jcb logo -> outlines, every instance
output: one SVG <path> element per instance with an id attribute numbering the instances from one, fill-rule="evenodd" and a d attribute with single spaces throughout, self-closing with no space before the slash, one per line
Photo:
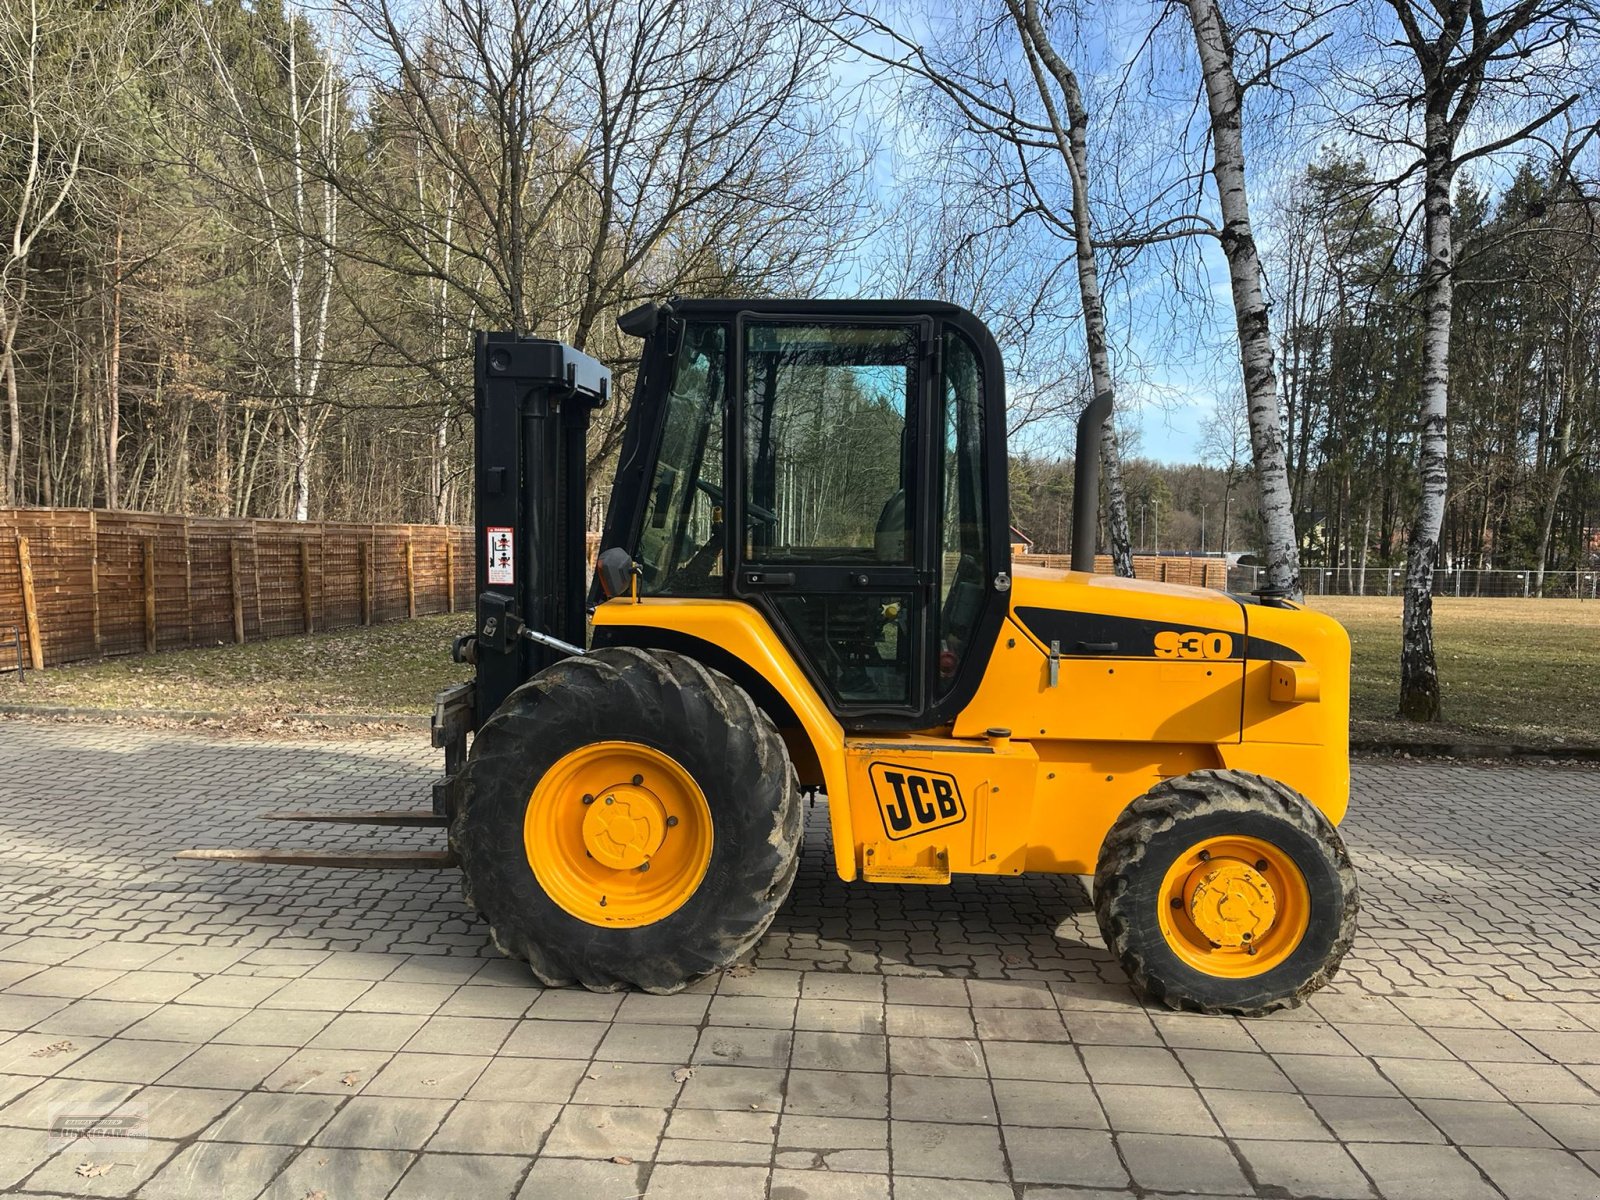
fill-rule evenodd
<path id="1" fill-rule="evenodd" d="M 897 840 L 965 821 L 966 813 L 955 777 L 944 773 L 912 769 L 876 762 L 869 766 L 869 774 L 886 833 L 891 840 Z"/>
<path id="2" fill-rule="evenodd" d="M 1154 634 L 1154 652 L 1157 657 L 1181 659 L 1228 659 L 1233 657 L 1233 638 L 1230 634 L 1215 632 L 1180 632 L 1172 630 L 1164 630 Z"/>

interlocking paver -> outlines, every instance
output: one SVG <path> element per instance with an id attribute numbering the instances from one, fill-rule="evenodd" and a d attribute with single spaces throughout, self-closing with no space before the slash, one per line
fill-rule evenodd
<path id="1" fill-rule="evenodd" d="M 620 1164 L 551 1158 L 537 1160 L 528 1174 L 517 1200 L 550 1200 L 563 1197 L 581 1197 L 585 1200 L 637 1200 L 644 1192 L 642 1180 L 650 1168 L 645 1164 Z"/>
<path id="2" fill-rule="evenodd" d="M 145 1119 L 151 1131 L 162 1138 L 184 1140 L 201 1132 L 243 1098 L 244 1093 L 232 1090 L 154 1085 L 142 1088 L 116 1110 L 116 1115 L 139 1115 Z"/>
<path id="3" fill-rule="evenodd" d="M 1135 1182 L 1143 1188 L 1160 1191 L 1194 1192 L 1249 1196 L 1256 1192 L 1246 1178 L 1230 1147 L 1215 1139 L 1159 1134 L 1122 1134 L 1116 1141 Z"/>
<path id="4" fill-rule="evenodd" d="M 529 1167 L 531 1157 L 425 1153 L 415 1160 L 390 1195 L 393 1200 L 438 1200 L 442 1197 L 469 1197 L 473 1200 L 508 1200 L 515 1195 Z"/>
<path id="5" fill-rule="evenodd" d="M 885 1174 L 806 1172 L 779 1168 L 772 1172 L 769 1194 L 771 1200 L 888 1200 L 890 1193 L 890 1177 Z"/>
<path id="6" fill-rule="evenodd" d="M 1518 1147 L 1553 1147 L 1558 1144 L 1548 1133 L 1515 1106 L 1501 1100 L 1443 1099 L 1425 1098 L 1416 1101 L 1417 1108 L 1456 1145 Z M 1357 1141 L 1400 1140 L 1417 1140 L 1390 1137 L 1356 1136 L 1347 1139 Z"/>
<path id="7" fill-rule="evenodd" d="M 93 999 L 82 999 L 71 1003 L 33 1026 L 34 1031 L 49 1034 L 113 1037 L 154 1012 L 158 1006 L 153 1003 L 140 1003 Z"/>
<path id="8" fill-rule="evenodd" d="M 1200 1093 L 1193 1088 L 1144 1085 L 1106 1084 L 1095 1087 L 1112 1129 L 1119 1132 L 1167 1133 L 1193 1135 L 1216 1135 L 1218 1128 Z"/>
<path id="9" fill-rule="evenodd" d="M 702 1030 L 690 1061 L 696 1064 L 710 1064 L 779 1067 L 786 1067 L 789 1063 L 793 1035 L 789 1031 L 752 1027 L 733 1027 L 711 1026 Z"/>
<path id="10" fill-rule="evenodd" d="M 1280 1092 L 1260 1092 L 1218 1089 L 1206 1092 L 1206 1103 L 1224 1133 L 1235 1139 L 1304 1141 L 1330 1139 L 1334 1136 L 1305 1099 Z M 1341 1103 L 1346 1098 L 1331 1098 Z"/>
<path id="11" fill-rule="evenodd" d="M 1457 1147 L 1351 1143 L 1348 1148 L 1374 1182 L 1385 1200 L 1500 1200 L 1499 1194 L 1482 1176 L 1480 1171 Z"/>
<path id="12" fill-rule="evenodd" d="M 794 1067 L 811 1070 L 838 1070 L 845 1071 L 884 1070 L 888 1045 L 882 1035 L 800 1030 L 793 1037 L 791 1062 Z"/>
<path id="13" fill-rule="evenodd" d="M 1600 771 L 1358 761 L 1346 837 L 1363 872 L 1363 930 L 1334 987 L 1297 1010 L 1255 1022 L 1158 1011 L 1136 1004 L 1101 945 L 1082 885 L 1072 877 L 958 879 L 945 889 L 844 885 L 831 875 L 824 804 L 814 808 L 795 892 L 747 963 L 670 998 L 538 988 L 523 965 L 499 959 L 449 873 L 381 874 L 173 863 L 174 846 L 254 839 L 252 815 L 264 806 L 396 807 L 417 803 L 435 772 L 434 754 L 415 736 L 304 743 L 140 728 L 7 722 L 0 733 L 0 828 L 51 853 L 0 861 L 0 1180 L 19 1170 L 79 1195 L 334 1197 L 453 1195 L 634 1200 L 641 1196 L 880 1199 L 893 1171 L 895 1200 L 1090 1200 L 1177 1188 L 1217 1195 L 1433 1197 L 1600 1196 L 1600 901 L 1592 889 Z M 88 1176 L 46 1131 L 62 1111 L 146 1115 L 148 1156 Z M 273 830 L 283 844 L 333 850 L 372 844 L 371 832 L 330 826 Z M 50 817 L 87 795 L 97 806 L 68 828 Z M 431 846 L 437 832 L 396 830 L 385 844 Z M 1503 911 L 1480 897 L 1515 892 L 1520 904 Z"/>
<path id="14" fill-rule="evenodd" d="M 1107 1128 L 1107 1119 L 1095 1089 L 1086 1084 L 1025 1080 L 996 1079 L 992 1084 L 1002 1123 L 1011 1126 Z"/>
<path id="15" fill-rule="evenodd" d="M 613 1027 L 601 1022 L 583 1022 L 571 1021 L 553 1022 L 524 1020 L 517 1023 L 497 1052 L 503 1056 L 572 1059 L 588 1059 L 594 1056 L 597 1048 Z"/>
<path id="16" fill-rule="evenodd" d="M 405 1151 L 313 1146 L 301 1151 L 284 1169 L 262 1196 L 262 1200 L 304 1200 L 309 1196 L 342 1197 L 385 1195 L 411 1163 L 413 1157 Z"/>
<path id="17" fill-rule="evenodd" d="M 200 1136 L 203 1141 L 300 1144 L 308 1143 L 332 1117 L 344 1100 L 340 1097 L 316 1094 L 284 1096 L 267 1093 L 253 1093 L 243 1097 L 219 1119 L 204 1130 Z"/>
<path id="18" fill-rule="evenodd" d="M 997 1123 L 995 1095 L 988 1079 L 896 1075 L 891 1078 L 890 1113 L 895 1120 L 942 1121 L 960 1123 Z"/>
<path id="19" fill-rule="evenodd" d="M 1094 1187 L 1118 1187 L 1127 1184 L 1128 1173 L 1120 1160 L 1110 1135 L 1099 1131 L 1079 1129 L 1008 1127 L 1003 1132 L 1013 1178 L 1020 1183 L 1055 1183 Z"/>
<path id="20" fill-rule="evenodd" d="M 785 1111 L 808 1115 L 877 1118 L 888 1116 L 888 1079 L 878 1073 L 807 1070 L 796 1068 L 789 1072 Z"/>
<path id="21" fill-rule="evenodd" d="M 681 1083 L 673 1066 L 663 1063 L 634 1063 L 597 1061 L 586 1069 L 572 1098 L 578 1103 L 608 1105 L 670 1106 L 679 1095 Z M 717 1068 L 695 1068 L 696 1073 Z"/>
<path id="22" fill-rule="evenodd" d="M 1445 1140 L 1436 1124 L 1428 1119 L 1414 1102 L 1404 1098 L 1332 1095 L 1314 1095 L 1307 1098 L 1312 1107 L 1341 1141 L 1424 1143 L 1438 1143 Z"/>
<path id="23" fill-rule="evenodd" d="M 70 1146 L 52 1156 L 38 1169 L 30 1174 L 23 1188 L 29 1193 L 68 1194 L 79 1196 L 121 1197 L 131 1195 L 179 1149 L 176 1142 L 152 1141 L 136 1149 L 123 1149 L 113 1146 L 98 1146 L 86 1152 Z"/>
<path id="24" fill-rule="evenodd" d="M 351 1098 L 313 1139 L 314 1144 L 335 1147 L 406 1150 L 422 1148 L 434 1134 L 452 1108 L 452 1101 L 446 1100 L 361 1095 Z"/>
<path id="25" fill-rule="evenodd" d="M 537 1151 L 563 1108 L 560 1104 L 548 1102 L 477 1101 L 469 1099 L 455 1105 L 428 1144 L 430 1150 L 452 1152 L 477 1152 L 493 1154 L 530 1154 Z"/>
<path id="26" fill-rule="evenodd" d="M 1510 1200 L 1594 1200 L 1600 1178 L 1576 1156 L 1564 1151 L 1522 1148 L 1470 1147 L 1465 1151 L 1484 1171 L 1495 1186 Z"/>
<path id="27" fill-rule="evenodd" d="M 998 1131 L 993 1126 L 948 1124 L 897 1120 L 890 1123 L 891 1160 L 896 1174 L 956 1178 L 1002 1180 L 1006 1179 L 1006 1165 Z M 1014 1131 L 1026 1136 L 1036 1131 Z M 1059 1132 L 1052 1131 L 1052 1137 L 1059 1139 Z"/>
<path id="28" fill-rule="evenodd" d="M 1366 1176 L 1343 1147 L 1330 1142 L 1242 1141 L 1235 1144 L 1249 1166 L 1253 1178 L 1258 1186 L 1274 1189 L 1274 1194 L 1305 1195 L 1334 1200 L 1369 1200 L 1375 1194 Z"/>
<path id="29" fill-rule="evenodd" d="M 623 1156 L 645 1161 L 652 1158 L 666 1122 L 667 1110 L 641 1107 L 570 1104 L 563 1109 L 543 1146 L 543 1153 L 558 1157 L 598 1158 Z"/>

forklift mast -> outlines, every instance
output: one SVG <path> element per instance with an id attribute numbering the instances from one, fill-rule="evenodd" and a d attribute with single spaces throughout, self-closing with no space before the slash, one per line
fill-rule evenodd
<path id="1" fill-rule="evenodd" d="M 474 633 L 458 640 L 452 657 L 476 665 L 476 681 L 446 690 L 435 701 L 433 742 L 446 753 L 446 786 L 465 760 L 465 736 L 489 718 L 516 688 L 562 656 L 582 652 L 585 636 L 588 566 L 586 549 L 587 437 L 591 412 L 610 398 L 610 371 L 594 359 L 558 341 L 503 332 L 478 332 L 474 338 L 476 620 Z M 435 790 L 435 808 L 442 812 L 446 800 L 443 785 Z"/>

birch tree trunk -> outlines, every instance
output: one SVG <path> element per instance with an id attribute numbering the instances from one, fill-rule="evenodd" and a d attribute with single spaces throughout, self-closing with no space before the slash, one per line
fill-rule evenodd
<path id="1" fill-rule="evenodd" d="M 1213 145 L 1213 171 L 1223 223 L 1219 239 L 1228 263 L 1265 544 L 1266 586 L 1298 599 L 1302 594 L 1298 548 L 1284 443 L 1282 415 L 1262 268 L 1249 211 L 1242 132 L 1242 91 L 1233 68 L 1233 47 L 1216 0 L 1186 0 L 1204 79 Z"/>
<path id="2" fill-rule="evenodd" d="M 320 61 L 315 85 L 303 94 L 297 41 L 302 17 L 290 10 L 286 42 L 286 76 L 290 146 L 278 152 L 290 173 L 290 195 L 286 212 L 267 173 L 269 155 L 258 132 L 259 115 L 247 110 L 242 90 L 203 15 L 196 23 L 237 125 L 232 132 L 246 151 L 256 190 L 252 199 L 265 218 L 266 237 L 287 293 L 289 352 L 285 431 L 289 440 L 289 490 L 285 506 L 296 521 L 310 519 L 311 466 L 327 411 L 322 399 L 334 272 L 334 255 L 339 243 L 339 194 L 332 180 L 338 168 L 340 135 L 339 86 L 332 63 Z M 307 188 L 313 177 L 313 159 L 320 178 L 320 198 L 312 199 Z M 307 145 L 307 125 L 312 119 L 311 145 Z"/>
<path id="3" fill-rule="evenodd" d="M 120 507 L 120 479 L 118 461 L 121 436 L 121 389 L 123 269 L 122 265 L 123 231 L 119 220 L 114 239 L 113 275 L 110 299 L 111 310 L 106 375 L 106 443 L 105 447 L 106 479 L 105 503 L 108 510 Z"/>
<path id="4" fill-rule="evenodd" d="M 1131 539 L 1118 440 L 1114 425 L 1115 386 L 1110 364 L 1103 294 L 1099 279 L 1089 199 L 1089 173 L 1087 139 L 1089 117 L 1076 74 L 1056 52 L 1043 26 L 1036 0 L 1006 0 L 1023 38 L 1035 82 L 1072 184 L 1071 209 L 1075 246 L 1074 257 L 1093 395 L 1112 397 L 1112 412 L 1105 420 L 1101 445 L 1101 460 L 1108 535 L 1115 574 L 1127 577 L 1133 576 Z M 1054 80 L 1065 102 L 1067 117 L 1064 127 L 1041 68 Z M 1075 503 L 1098 503 L 1098 497 L 1076 497 Z"/>
<path id="5" fill-rule="evenodd" d="M 1432 624 L 1432 583 L 1447 494 L 1447 423 L 1453 294 L 1453 232 L 1451 190 L 1455 168 L 1450 123 L 1441 104 L 1430 102 L 1425 119 L 1424 245 L 1425 262 L 1421 285 L 1423 318 L 1419 446 L 1420 496 L 1408 543 L 1402 624 L 1400 715 L 1411 720 L 1437 721 L 1441 714 L 1440 691 Z"/>
<path id="6" fill-rule="evenodd" d="M 0 506 L 11 507 L 16 505 L 18 498 L 18 475 L 21 441 L 21 421 L 20 400 L 15 368 L 15 338 L 18 322 L 5 302 L 4 293 L 0 291 L 0 378 L 4 384 L 7 406 L 9 430 L 3 485 L 0 489 Z"/>

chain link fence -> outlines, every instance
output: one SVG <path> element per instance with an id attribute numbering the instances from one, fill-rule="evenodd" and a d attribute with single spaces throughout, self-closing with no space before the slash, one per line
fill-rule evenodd
<path id="1" fill-rule="evenodd" d="M 1600 570 L 1546 571 L 1541 580 L 1538 572 L 1530 570 L 1438 568 L 1434 573 L 1433 594 L 1439 597 L 1488 598 L 1530 598 L 1600 599 Z M 1306 596 L 1400 596 L 1404 589 L 1404 567 L 1345 568 L 1302 566 L 1301 577 Z M 1255 566 L 1233 566 L 1228 572 L 1228 591 L 1247 594 L 1260 587 L 1265 569 Z"/>

